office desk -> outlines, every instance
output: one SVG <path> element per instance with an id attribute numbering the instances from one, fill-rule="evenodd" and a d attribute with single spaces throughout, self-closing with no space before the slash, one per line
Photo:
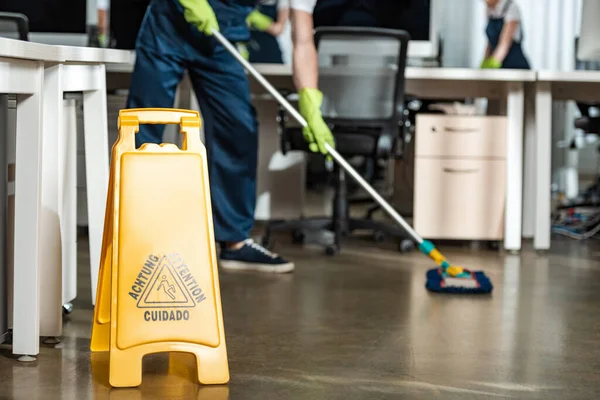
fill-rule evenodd
<path id="1" fill-rule="evenodd" d="M 539 250 L 546 250 L 550 248 L 551 228 L 551 193 L 552 117 L 552 100 L 596 101 L 600 101 L 600 71 L 571 71 L 567 72 L 539 71 L 536 88 L 536 98 L 535 139 L 536 143 L 535 162 L 536 169 L 535 194 L 536 201 L 535 216 L 535 230 L 534 247 Z"/>
<path id="2" fill-rule="evenodd" d="M 15 269 L 11 272 L 14 290 L 13 303 L 14 314 L 19 318 L 13 318 L 13 354 L 36 355 L 39 350 L 40 288 L 40 263 L 44 261 L 40 252 L 41 180 L 42 171 L 43 83 L 45 62 L 55 63 L 61 59 L 57 51 L 46 46 L 34 44 L 25 46 L 12 40 L 0 38 L 0 94 L 17 94 L 16 133 L 16 159 L 15 178 L 19 183 L 15 188 L 15 199 L 14 260 Z M 2 206 L 2 228 L 6 225 L 4 219 L 7 195 L 3 192 L 1 200 Z M 4 172 L 7 163 L 3 155 L 1 164 Z M 1 184 L 5 187 L 6 181 Z M 0 134 L 6 135 L 7 131 Z"/>
<path id="3" fill-rule="evenodd" d="M 507 146 L 507 184 L 504 247 L 508 250 L 520 251 L 522 234 L 523 176 L 523 138 L 525 114 L 525 94 L 526 84 L 533 84 L 536 79 L 536 73 L 531 71 L 509 70 L 484 70 L 449 68 L 410 68 L 406 69 L 406 93 L 420 98 L 447 99 L 482 97 L 501 100 L 508 119 Z M 282 201 L 284 210 L 297 210 L 296 218 L 302 209 L 303 187 L 302 159 L 285 160 L 279 152 L 279 141 L 267 136 L 266 132 L 275 131 L 274 110 L 273 101 L 269 101 L 263 88 L 256 82 L 251 80 L 252 93 L 262 106 L 257 108 L 261 129 L 257 219 L 268 219 L 272 217 L 270 208 L 281 208 Z M 273 84 L 280 89 L 294 90 L 290 65 L 257 64 L 257 69 Z M 529 114 L 528 121 L 533 117 Z"/>
<path id="4" fill-rule="evenodd" d="M 29 60 L 41 68 L 39 95 L 44 105 L 39 115 L 41 136 L 35 146 L 22 138 L 28 138 L 20 131 L 19 122 L 24 116 L 17 115 L 17 139 L 15 211 L 15 229 L 13 295 L 13 353 L 30 356 L 39 354 L 39 336 L 59 336 L 62 332 L 62 304 L 65 297 L 74 298 L 76 294 L 76 231 L 75 218 L 76 158 L 75 135 L 66 133 L 63 118 L 63 101 L 65 93 L 76 92 L 83 94 L 87 163 L 88 191 L 90 214 L 90 251 L 93 292 L 96 283 L 100 254 L 108 177 L 106 78 L 104 63 L 130 63 L 132 53 L 123 51 L 46 45 L 0 38 L 0 57 L 12 57 Z M 30 86 L 37 80 L 14 73 L 2 78 L 2 83 L 22 84 L 29 79 Z M 23 151 L 30 152 L 30 158 L 23 158 Z M 24 228 L 28 233 L 28 239 L 22 239 Z M 31 115 L 31 123 L 35 123 L 37 115 Z M 29 172 L 29 177 L 22 174 L 24 169 Z M 35 212 L 31 210 L 34 202 L 37 208 Z M 39 175 L 34 173 L 39 163 Z M 28 186 L 36 185 L 37 192 Z M 26 194 L 22 193 L 24 189 L 30 189 Z M 35 233 L 32 227 L 35 218 Z M 29 212 L 24 215 L 26 206 Z M 24 151 L 24 145 L 30 146 Z"/>
<path id="5" fill-rule="evenodd" d="M 507 186 L 504 247 L 508 250 L 520 251 L 523 232 L 523 157 L 524 121 L 527 125 L 527 153 L 533 153 L 533 139 L 535 128 L 535 115 L 532 108 L 525 105 L 526 96 L 535 85 L 536 73 L 532 71 L 512 70 L 488 70 L 453 68 L 419 68 L 409 67 L 406 71 L 406 93 L 420 98 L 443 99 L 481 97 L 501 100 L 502 111 L 508 117 L 507 170 Z M 279 142 L 276 123 L 277 111 L 274 101 L 254 79 L 250 78 L 253 103 L 257 109 L 261 135 L 260 139 L 256 215 L 257 220 L 300 217 L 304 202 L 304 156 L 301 152 L 289 153 L 284 158 L 279 151 Z M 294 90 L 291 65 L 265 64 L 255 64 L 256 68 L 278 89 Z M 114 65 L 108 67 L 108 87 L 114 89 L 127 89 L 132 65 Z M 533 220 L 527 219 L 525 236 L 533 236 Z M 530 177 L 534 166 L 529 158 L 526 167 Z M 196 104 L 193 92 L 190 99 L 184 99 L 183 104 Z M 525 194 L 529 197 L 534 195 L 532 191 Z"/>

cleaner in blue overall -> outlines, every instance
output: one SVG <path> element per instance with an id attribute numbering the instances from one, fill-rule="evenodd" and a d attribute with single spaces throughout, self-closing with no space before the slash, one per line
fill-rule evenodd
<path id="1" fill-rule="evenodd" d="M 248 16 L 247 21 L 250 28 L 250 40 L 247 45 L 248 56 L 247 59 L 252 63 L 261 63 L 284 64 L 281 48 L 277 38 L 281 35 L 289 18 L 290 13 L 289 8 L 289 0 L 260 0 L 258 7 Z"/>
<path id="2" fill-rule="evenodd" d="M 495 69 L 501 68 L 506 69 L 531 69 L 530 65 L 525 55 L 522 47 L 523 35 L 523 31 L 521 17 L 521 13 L 517 3 L 513 0 L 485 0 L 487 4 L 487 8 L 488 24 L 486 30 L 486 34 L 488 39 L 488 43 L 485 54 L 485 58 L 481 66 L 482 68 Z"/>
<path id="3" fill-rule="evenodd" d="M 250 270 L 274 273 L 287 273 L 294 270 L 294 264 L 264 248 L 250 239 L 250 231 L 253 226 L 256 201 L 256 178 L 258 155 L 258 123 L 251 102 L 248 77 L 240 64 L 211 34 L 217 28 L 231 43 L 248 41 L 250 35 L 246 20 L 257 4 L 257 0 L 152 0 L 142 23 L 136 44 L 136 60 L 127 104 L 127 108 L 173 107 L 176 89 L 187 69 L 200 106 L 203 119 L 211 189 L 215 237 L 221 246 L 219 265 L 223 269 Z M 318 89 L 318 65 L 313 33 L 312 13 L 316 0 L 290 0 L 290 12 L 292 27 L 294 81 L 299 95 L 299 111 L 309 123 L 303 134 L 312 151 L 326 154 L 325 144 L 335 145 L 332 134 L 321 115 L 322 94 Z M 142 125 L 136 137 L 136 145 L 162 142 L 164 125 Z"/>

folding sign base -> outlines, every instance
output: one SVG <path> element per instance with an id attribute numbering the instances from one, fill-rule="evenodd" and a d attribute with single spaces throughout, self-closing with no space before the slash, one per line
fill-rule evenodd
<path id="1" fill-rule="evenodd" d="M 119 138 L 113 148 L 98 288 L 91 342 L 91 352 L 109 351 L 109 382 L 112 387 L 136 387 L 142 383 L 142 359 L 144 355 L 162 352 L 185 352 L 195 354 L 199 382 L 205 384 L 223 384 L 230 381 L 224 333 L 205 147 L 200 140 L 200 118 L 197 112 L 178 110 L 148 109 L 121 110 L 119 117 Z M 170 144 L 157 145 L 147 144 L 136 150 L 134 136 L 143 123 L 148 124 L 180 124 L 184 137 L 182 149 Z"/>

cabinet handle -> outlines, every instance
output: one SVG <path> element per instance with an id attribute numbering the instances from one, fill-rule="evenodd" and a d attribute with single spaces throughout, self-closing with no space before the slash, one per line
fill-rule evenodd
<path id="1" fill-rule="evenodd" d="M 445 168 L 443 169 L 445 173 L 462 174 L 469 174 L 476 173 L 480 170 L 478 169 L 457 169 L 449 168 Z"/>
<path id="2" fill-rule="evenodd" d="M 461 128 L 445 127 L 442 129 L 446 132 L 451 133 L 475 133 L 479 131 L 479 129 L 475 128 Z M 434 133 L 438 131 L 436 127 L 432 127 L 432 130 Z"/>

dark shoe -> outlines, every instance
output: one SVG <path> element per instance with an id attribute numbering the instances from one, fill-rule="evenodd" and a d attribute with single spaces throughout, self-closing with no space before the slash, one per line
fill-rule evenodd
<path id="1" fill-rule="evenodd" d="M 271 273 L 288 273 L 293 271 L 295 267 L 294 263 L 286 261 L 278 255 L 273 253 L 256 243 L 251 239 L 247 239 L 244 244 L 240 249 L 235 250 L 223 248 L 220 255 L 220 267 L 226 270 L 248 270 Z"/>

